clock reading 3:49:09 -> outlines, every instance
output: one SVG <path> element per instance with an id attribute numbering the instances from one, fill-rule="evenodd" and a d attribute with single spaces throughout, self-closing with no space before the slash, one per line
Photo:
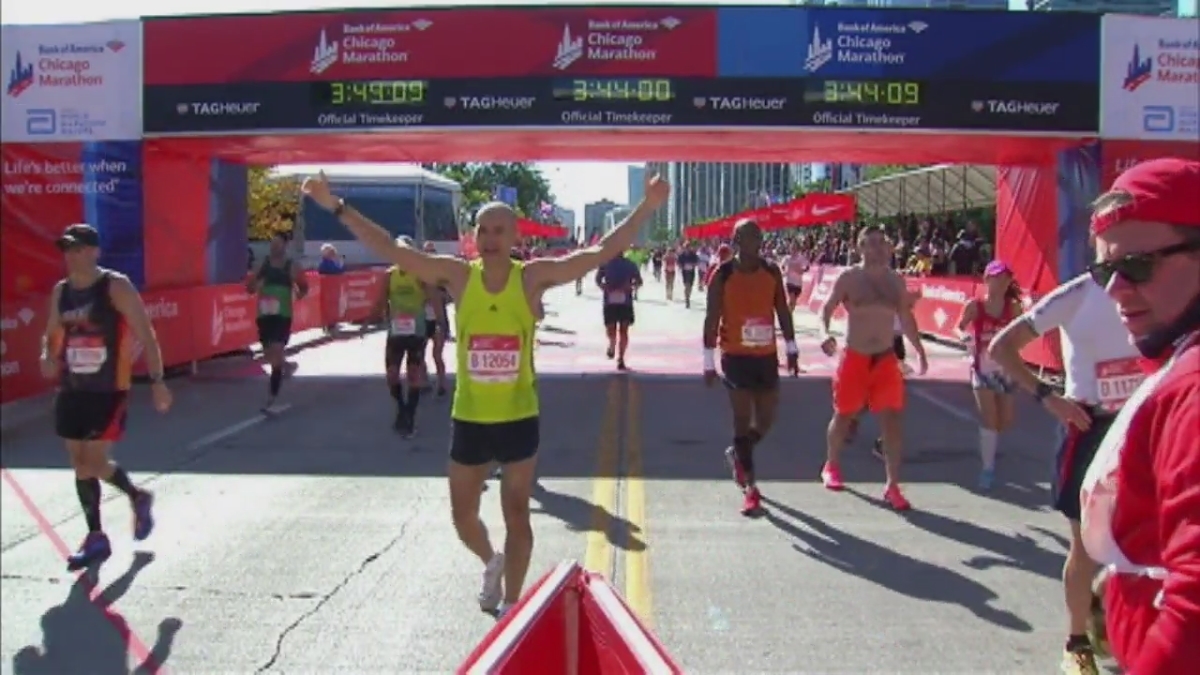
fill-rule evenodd
<path id="1" fill-rule="evenodd" d="M 410 80 L 369 80 L 312 82 L 314 102 L 321 106 L 337 107 L 344 106 L 398 106 L 423 105 L 428 101 L 429 83 L 425 80 Z"/>

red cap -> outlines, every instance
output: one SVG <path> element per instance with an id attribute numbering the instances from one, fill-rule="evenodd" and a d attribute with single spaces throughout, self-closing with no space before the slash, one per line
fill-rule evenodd
<path id="1" fill-rule="evenodd" d="M 1111 191 L 1126 193 L 1132 198 L 1131 202 L 1092 218 L 1091 229 L 1093 234 L 1100 234 L 1120 222 L 1133 220 L 1180 225 L 1200 226 L 1200 162 L 1174 158 L 1163 158 L 1140 163 L 1121 174 L 1113 183 Z"/>

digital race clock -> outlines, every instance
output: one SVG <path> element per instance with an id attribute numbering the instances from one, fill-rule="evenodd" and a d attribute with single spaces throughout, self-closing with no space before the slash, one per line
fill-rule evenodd
<path id="1" fill-rule="evenodd" d="M 555 100 L 573 102 L 644 102 L 671 103 L 675 98 L 675 87 L 670 79 L 660 78 L 566 78 L 554 81 L 553 96 Z"/>
<path id="2" fill-rule="evenodd" d="M 367 80 L 345 81 L 312 82 L 314 102 L 318 105 L 335 107 L 346 106 L 405 106 L 425 104 L 428 98 L 429 82 L 424 80 Z"/>
<path id="3" fill-rule="evenodd" d="M 844 104 L 848 105 L 919 106 L 923 105 L 922 86 L 920 82 L 900 80 L 813 80 L 806 89 L 805 100 L 809 103 Z"/>

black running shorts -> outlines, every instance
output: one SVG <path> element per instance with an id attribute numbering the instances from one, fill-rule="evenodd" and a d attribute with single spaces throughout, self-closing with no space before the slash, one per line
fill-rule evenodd
<path id="1" fill-rule="evenodd" d="M 685 286 L 690 286 L 694 285 L 696 278 L 696 274 L 695 270 L 690 272 L 681 272 L 682 281 Z"/>
<path id="2" fill-rule="evenodd" d="M 603 307 L 603 318 L 605 326 L 624 325 L 633 325 L 635 321 L 635 316 L 634 307 L 630 304 L 605 304 Z"/>
<path id="3" fill-rule="evenodd" d="M 271 344 L 280 344 L 286 346 L 290 340 L 292 321 L 291 317 L 272 315 L 258 317 L 257 324 L 259 342 L 264 346 Z"/>
<path id="4" fill-rule="evenodd" d="M 786 291 L 789 298 L 798 298 L 802 293 L 802 288 L 801 286 L 788 283 L 786 286 Z"/>
<path id="5" fill-rule="evenodd" d="M 469 466 L 478 466 L 495 462 L 502 465 L 530 459 L 536 455 L 540 444 L 540 423 L 538 415 L 517 421 L 496 423 L 478 423 L 451 419 L 450 459 L 456 463 Z"/>
<path id="6" fill-rule="evenodd" d="M 723 354 L 721 360 L 721 367 L 724 382 L 729 389 L 756 392 L 767 392 L 775 390 L 779 387 L 779 364 L 776 355 L 761 356 L 751 355 Z"/>
<path id="7" fill-rule="evenodd" d="M 423 365 L 427 340 L 422 336 L 414 336 L 402 335 L 400 336 L 388 336 L 385 351 L 385 365 L 388 370 L 398 368 L 404 365 L 411 370 Z"/>
<path id="8" fill-rule="evenodd" d="M 126 427 L 127 415 L 128 391 L 101 392 L 79 391 L 61 391 L 56 395 L 54 409 L 56 434 L 62 439 L 74 441 L 117 441 L 122 437 Z"/>
<path id="9" fill-rule="evenodd" d="M 1088 430 L 1082 431 L 1073 426 L 1069 426 L 1056 454 L 1055 475 L 1051 483 L 1053 507 L 1069 519 L 1075 521 L 1081 520 L 1080 491 L 1084 477 L 1115 416 L 1110 414 L 1097 415 L 1094 411 L 1088 410 L 1092 423 Z"/>

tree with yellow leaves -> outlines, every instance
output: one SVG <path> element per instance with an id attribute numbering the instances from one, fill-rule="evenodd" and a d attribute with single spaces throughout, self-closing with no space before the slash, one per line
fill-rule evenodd
<path id="1" fill-rule="evenodd" d="M 279 233 L 290 234 L 300 209 L 300 183 L 295 177 L 272 175 L 269 167 L 251 167 L 248 171 L 248 238 L 253 241 L 265 241 Z"/>

